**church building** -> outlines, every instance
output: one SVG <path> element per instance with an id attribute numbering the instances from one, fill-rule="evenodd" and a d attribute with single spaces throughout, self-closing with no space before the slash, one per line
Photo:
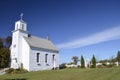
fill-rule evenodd
<path id="1" fill-rule="evenodd" d="M 30 35 L 27 30 L 27 23 L 22 19 L 23 15 L 22 13 L 21 15 L 21 19 L 16 22 L 15 23 L 15 28 L 12 32 L 12 44 L 10 49 L 11 51 L 11 68 L 17 69 L 21 67 L 22 67 L 27 70 L 30 71 L 45 70 L 49 70 L 57 68 L 59 68 L 59 49 L 47 38 L 42 38 Z"/>

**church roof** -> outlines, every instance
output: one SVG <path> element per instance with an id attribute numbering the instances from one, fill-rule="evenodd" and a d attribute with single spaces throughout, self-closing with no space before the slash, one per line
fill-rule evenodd
<path id="1" fill-rule="evenodd" d="M 15 21 L 17 22 L 26 23 L 24 20 L 17 20 L 19 21 Z"/>
<path id="2" fill-rule="evenodd" d="M 31 36 L 29 37 L 24 37 L 24 38 L 30 46 L 31 47 L 43 49 L 48 50 L 58 51 L 56 52 L 60 51 L 59 50 L 51 41 L 43 38 L 40 38 L 35 36 Z"/>

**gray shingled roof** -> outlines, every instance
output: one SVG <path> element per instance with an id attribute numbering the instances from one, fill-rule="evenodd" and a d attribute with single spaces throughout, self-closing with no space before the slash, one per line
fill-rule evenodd
<path id="1" fill-rule="evenodd" d="M 24 37 L 24 38 L 31 47 L 40 48 L 50 50 L 59 51 L 59 49 L 49 40 L 42 38 L 40 38 L 35 36 L 32 36 L 28 37 Z"/>

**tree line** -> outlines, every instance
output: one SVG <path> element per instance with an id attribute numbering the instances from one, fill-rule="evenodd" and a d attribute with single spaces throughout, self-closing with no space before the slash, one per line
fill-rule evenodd
<path id="1" fill-rule="evenodd" d="M 118 50 L 117 55 L 116 57 L 111 57 L 111 59 L 107 59 L 98 61 L 98 62 L 102 63 L 103 66 L 107 66 L 106 63 L 109 62 L 111 64 L 108 66 L 112 66 L 111 67 L 116 65 L 115 62 L 118 62 L 118 65 L 120 65 L 120 50 L 119 52 Z M 73 56 L 72 58 L 73 62 L 73 64 L 77 65 L 79 60 L 81 65 L 80 66 L 81 68 L 85 68 L 85 61 L 83 56 L 81 54 L 81 56 L 80 60 L 77 56 Z M 87 66 L 92 68 L 96 68 L 96 65 L 97 61 L 94 55 L 93 55 L 91 60 L 90 60 L 88 65 Z"/>
<path id="2" fill-rule="evenodd" d="M 0 69 L 3 68 L 9 67 L 10 65 L 10 49 L 9 49 L 12 42 L 12 37 L 10 36 L 6 36 L 8 37 L 2 38 L 0 36 Z"/>
<path id="3" fill-rule="evenodd" d="M 113 56 L 109 59 L 100 60 L 99 62 L 103 64 L 105 66 L 107 65 L 104 63 L 109 62 L 110 64 L 110 66 L 115 66 L 116 64 L 115 63 L 117 62 L 119 67 L 120 63 L 120 51 L 118 51 L 116 57 L 113 57 Z"/>
<path id="4" fill-rule="evenodd" d="M 77 56 L 73 56 L 72 58 L 73 62 L 73 64 L 77 65 L 79 60 L 81 65 L 80 66 L 81 68 L 85 68 L 85 61 L 83 56 L 81 54 L 81 56 L 80 60 Z M 96 59 L 94 55 L 93 54 L 91 61 L 90 60 L 90 65 L 87 65 L 87 66 L 92 68 L 96 68 Z"/>

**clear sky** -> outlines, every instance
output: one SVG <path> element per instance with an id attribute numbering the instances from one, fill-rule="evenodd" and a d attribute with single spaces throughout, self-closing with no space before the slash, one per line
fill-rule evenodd
<path id="1" fill-rule="evenodd" d="M 83 55 L 85 59 L 90 60 L 93 54 L 96 56 L 97 60 L 105 59 L 109 59 L 113 56 L 115 57 L 117 53 L 118 50 L 120 50 L 120 0 L 0 0 L 0 37 L 5 37 L 9 35 L 12 35 L 11 31 L 14 30 L 14 22 L 20 19 L 20 14 L 22 13 L 24 14 L 23 19 L 23 20 L 27 22 L 28 26 L 28 30 L 30 34 L 40 37 L 45 38 L 47 34 L 49 35 L 51 40 L 60 50 L 59 55 L 60 53 L 60 63 L 71 62 L 71 58 L 72 56 L 76 56 L 81 57 L 79 56 Z"/>

